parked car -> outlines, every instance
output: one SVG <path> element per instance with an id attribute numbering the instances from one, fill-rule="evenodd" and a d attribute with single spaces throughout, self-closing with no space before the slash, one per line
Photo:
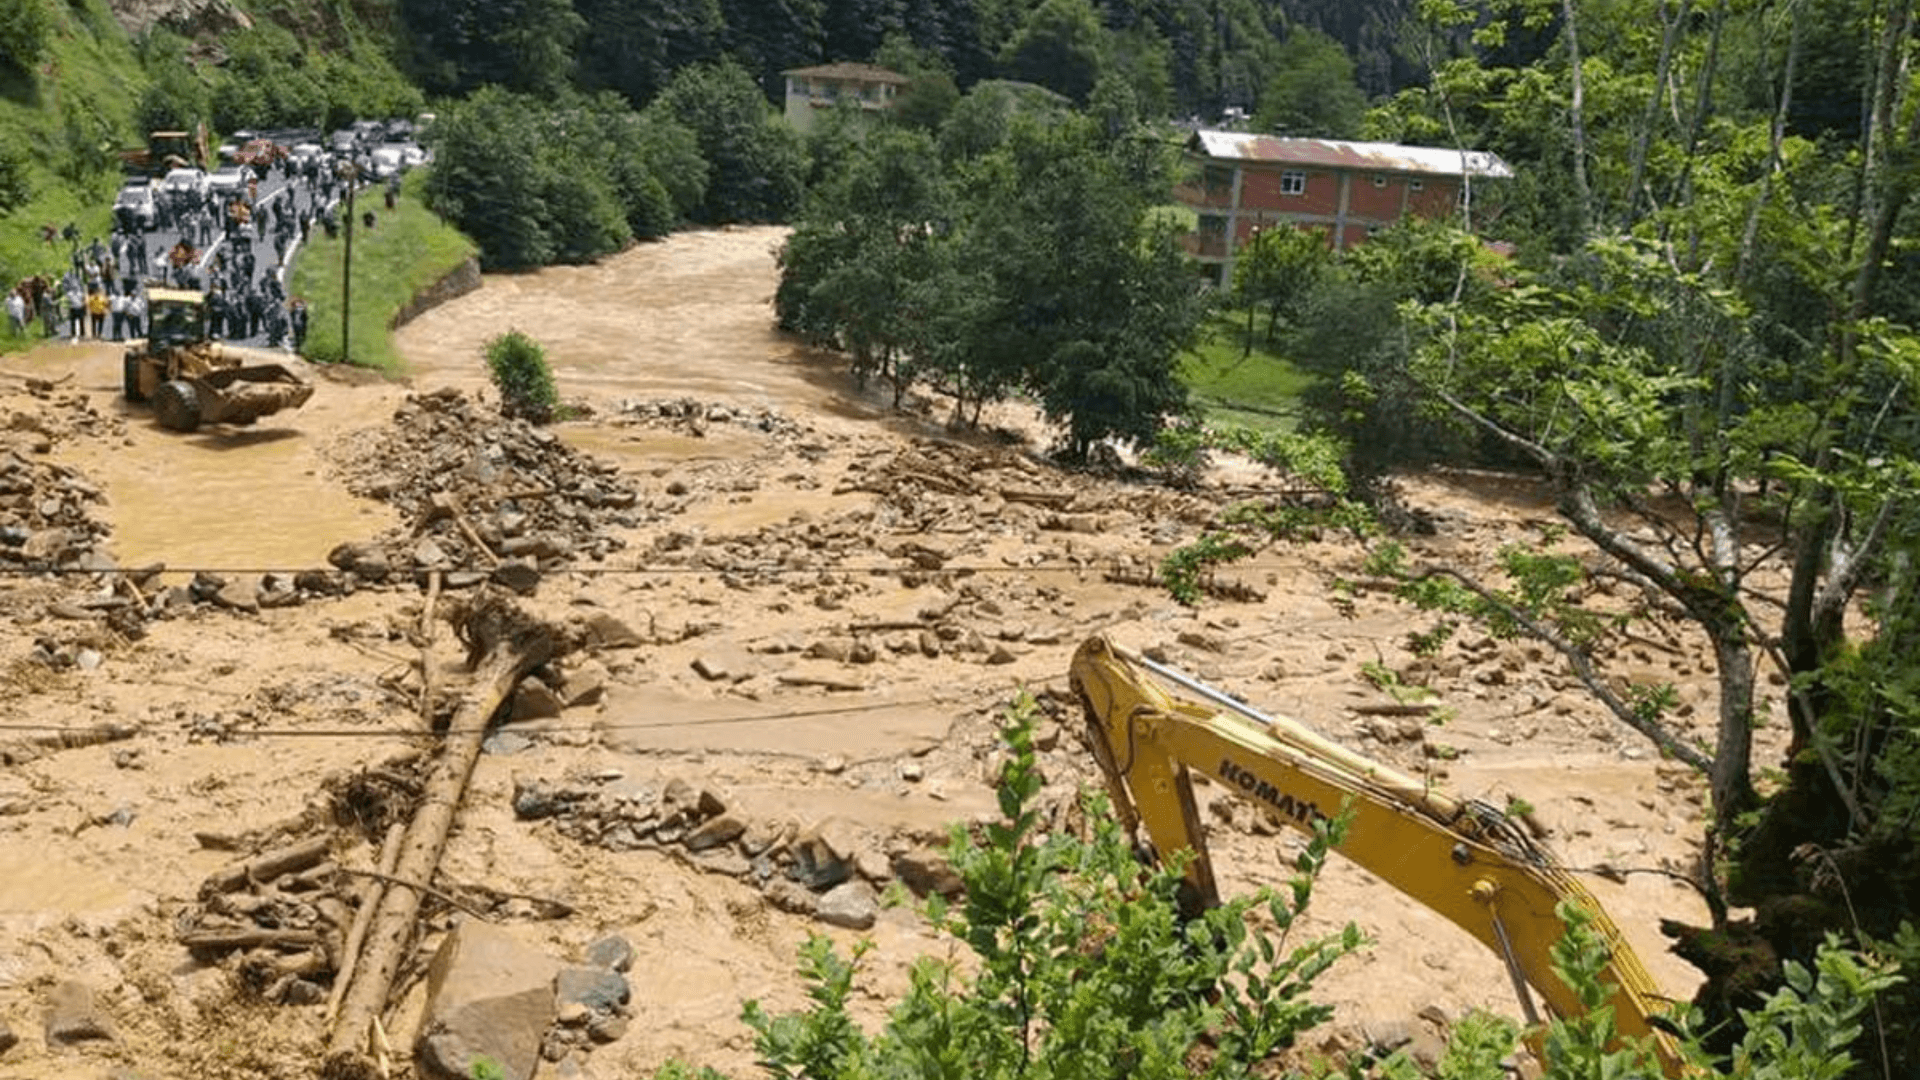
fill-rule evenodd
<path id="1" fill-rule="evenodd" d="M 120 190 L 113 207 L 114 220 L 124 229 L 136 229 L 149 232 L 157 226 L 158 206 L 151 184 L 143 179 L 138 182 L 131 182 Z"/>
<path id="2" fill-rule="evenodd" d="M 209 189 L 223 205 L 247 189 L 248 182 L 253 176 L 251 170 L 243 166 L 235 165 L 221 168 L 209 176 Z"/>
<path id="3" fill-rule="evenodd" d="M 161 183 L 161 191 L 175 200 L 190 198 L 204 199 L 209 190 L 209 178 L 203 170 L 196 168 L 178 168 L 167 172 Z"/>
<path id="4" fill-rule="evenodd" d="M 327 151 L 317 143 L 309 142 L 296 143 L 292 148 L 290 156 L 294 163 L 303 168 L 312 162 L 318 161 L 324 163 L 327 157 Z"/>
<path id="5" fill-rule="evenodd" d="M 408 166 L 405 156 L 405 148 L 398 144 L 386 144 L 376 148 L 371 155 L 373 177 L 378 180 L 384 180 L 404 173 Z"/>

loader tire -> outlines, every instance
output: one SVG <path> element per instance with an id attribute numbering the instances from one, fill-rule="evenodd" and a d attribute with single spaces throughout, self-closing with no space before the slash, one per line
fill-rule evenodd
<path id="1" fill-rule="evenodd" d="M 155 417 L 162 426 L 176 431 L 193 432 L 199 425 L 203 414 L 195 387 L 189 382 L 177 380 L 162 384 L 155 392 L 153 402 Z"/>
<path id="2" fill-rule="evenodd" d="M 123 358 L 123 389 L 125 399 L 131 403 L 142 403 L 145 399 L 140 391 L 139 379 L 140 373 L 140 358 L 130 351 Z"/>

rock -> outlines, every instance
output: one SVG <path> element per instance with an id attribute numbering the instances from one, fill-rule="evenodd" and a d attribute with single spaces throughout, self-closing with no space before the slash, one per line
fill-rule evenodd
<path id="1" fill-rule="evenodd" d="M 765 820 L 754 820 L 740 839 L 740 845 L 743 852 L 750 857 L 757 857 L 776 847 L 786 838 L 790 829 L 790 823 Z"/>
<path id="2" fill-rule="evenodd" d="M 118 1036 L 112 1021 L 98 1006 L 93 990 L 85 983 L 70 979 L 57 984 L 48 995 L 45 1010 L 45 1039 L 49 1047 L 67 1046 L 93 1040 L 117 1040 Z"/>
<path id="3" fill-rule="evenodd" d="M 522 752 L 534 746 L 533 740 L 516 732 L 497 730 L 488 735 L 482 745 L 482 751 L 488 755 L 503 756 Z"/>
<path id="4" fill-rule="evenodd" d="M 862 877 L 874 883 L 885 883 L 893 878 L 890 862 L 881 851 L 869 848 L 861 851 L 854 859 L 854 865 Z"/>
<path id="5" fill-rule="evenodd" d="M 596 1017 L 588 1024 L 588 1035 L 594 1042 L 607 1043 L 617 1041 L 627 1033 L 630 1023 L 628 1017 L 616 1016 Z"/>
<path id="6" fill-rule="evenodd" d="M 230 582 L 221 587 L 213 596 L 213 600 L 216 605 L 224 608 L 256 614 L 260 609 L 259 593 L 256 582 L 242 579 Z"/>
<path id="7" fill-rule="evenodd" d="M 695 672 L 708 681 L 737 681 L 751 674 L 754 667 L 750 654 L 743 650 L 728 646 L 716 648 L 702 654 L 693 661 L 692 667 Z"/>
<path id="8" fill-rule="evenodd" d="M 557 717 L 561 714 L 563 706 L 561 697 L 539 679 L 523 679 L 516 688 L 512 700 L 510 720 L 515 721 Z"/>
<path id="9" fill-rule="evenodd" d="M 625 977 L 612 969 L 600 966 L 575 966 L 561 969 L 554 980 L 554 1000 L 557 1007 L 578 1003 L 597 1013 L 612 1013 L 616 1007 L 627 1003 L 632 993 Z"/>
<path id="10" fill-rule="evenodd" d="M 19 1039 L 8 1024 L 0 1018 L 0 1057 L 18 1043 Z"/>
<path id="11" fill-rule="evenodd" d="M 604 700 L 609 674 L 605 666 L 594 660 L 589 660 L 567 674 L 559 691 L 560 699 L 564 707 L 571 708 L 595 705 Z"/>
<path id="12" fill-rule="evenodd" d="M 541 573 L 536 563 L 530 558 L 504 560 L 491 571 L 490 580 L 521 595 L 531 595 L 536 591 L 541 579 Z"/>
<path id="13" fill-rule="evenodd" d="M 282 993 L 282 1003 L 292 1006 L 308 1006 L 321 1004 L 328 1000 L 328 991 L 316 983 L 307 979 L 297 978 L 287 984 Z"/>
<path id="14" fill-rule="evenodd" d="M 1004 665 L 1013 663 L 1018 659 L 1017 655 L 1004 645 L 996 645 L 985 661 L 990 665 Z"/>
<path id="15" fill-rule="evenodd" d="M 566 802 L 561 793 L 553 784 L 542 780 L 522 781 L 516 780 L 513 801 L 514 810 L 517 817 L 523 820 L 535 820 L 561 814 L 566 808 Z"/>
<path id="16" fill-rule="evenodd" d="M 556 1011 L 556 1022 L 563 1026 L 574 1027 L 582 1027 L 592 1018 L 593 1014 L 591 1009 L 584 1005 L 577 1002 L 568 1002 L 559 1005 Z"/>
<path id="17" fill-rule="evenodd" d="M 694 866 L 701 871 L 745 880 L 753 871 L 753 863 L 735 848 L 729 846 L 716 848 L 694 855 L 691 860 Z"/>
<path id="18" fill-rule="evenodd" d="M 643 639 L 625 622 L 606 612 L 597 612 L 584 619 L 584 631 L 585 645 L 609 649 L 635 648 L 643 644 Z"/>
<path id="19" fill-rule="evenodd" d="M 498 1064 L 503 1080 L 531 1080 L 539 1060 L 542 1040 L 557 1011 L 555 983 L 562 967 L 557 962 L 522 943 L 502 928 L 475 921 L 462 921 L 444 940 L 429 966 L 426 1008 L 415 1058 L 428 1075 L 443 1080 L 469 1080 L 474 1062 L 483 1056 Z"/>
<path id="20" fill-rule="evenodd" d="M 294 575 L 293 585 L 297 590 L 318 595 L 334 595 L 341 590 L 340 578 L 334 573 L 322 570 L 303 570 Z"/>
<path id="21" fill-rule="evenodd" d="M 588 945 L 585 955 L 587 962 L 592 965 L 623 973 L 630 970 L 635 959 L 635 949 L 629 940 L 619 934 L 609 934 L 597 939 Z"/>
<path id="22" fill-rule="evenodd" d="M 963 890 L 963 883 L 945 856 L 931 849 L 913 849 L 896 856 L 892 862 L 892 871 L 911 890 L 921 897 L 936 893 L 945 896 L 955 896 Z"/>
<path id="23" fill-rule="evenodd" d="M 802 654 L 811 659 L 822 659 L 845 663 L 850 659 L 853 643 L 840 639 L 829 639 L 811 643 Z"/>
<path id="24" fill-rule="evenodd" d="M 717 816 L 709 818 L 687 835 L 684 845 L 691 851 L 702 851 L 729 843 L 743 835 L 747 829 L 746 823 L 734 815 L 722 813 Z"/>
<path id="25" fill-rule="evenodd" d="M 865 881 L 848 881 L 835 887 L 820 897 L 815 913 L 816 918 L 831 925 L 854 930 L 869 930 L 876 922 L 878 911 L 878 899 L 872 888 Z"/>
<path id="26" fill-rule="evenodd" d="M 810 916 L 814 914 L 820 898 L 812 891 L 796 881 L 781 877 L 775 877 L 766 883 L 763 892 L 769 904 L 778 909 L 789 913 Z"/>
<path id="27" fill-rule="evenodd" d="M 414 549 L 411 557 L 416 566 L 427 569 L 441 568 L 450 561 L 443 548 L 431 537 L 423 537 Z"/>

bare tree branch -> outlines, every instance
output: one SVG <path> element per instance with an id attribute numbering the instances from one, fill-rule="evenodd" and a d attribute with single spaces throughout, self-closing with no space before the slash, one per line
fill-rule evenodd
<path id="1" fill-rule="evenodd" d="M 1420 579 L 1439 577 L 1451 578 L 1485 601 L 1497 607 L 1534 637 L 1561 654 L 1582 684 L 1623 723 L 1646 737 L 1664 752 L 1705 774 L 1712 772 L 1710 759 L 1696 748 L 1684 742 L 1657 721 L 1639 714 L 1601 679 L 1585 651 L 1567 640 L 1547 625 L 1531 617 L 1476 581 L 1450 568 L 1429 566 L 1421 569 L 1415 576 Z"/>

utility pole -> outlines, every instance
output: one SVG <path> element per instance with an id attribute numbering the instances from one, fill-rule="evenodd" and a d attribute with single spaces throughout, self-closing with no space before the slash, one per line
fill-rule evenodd
<path id="1" fill-rule="evenodd" d="M 345 239 L 342 282 L 341 363 L 350 363 L 350 297 L 352 250 L 354 227 L 354 191 L 357 169 L 351 159 L 340 162 L 337 172 L 346 184 L 346 204 Z"/>

